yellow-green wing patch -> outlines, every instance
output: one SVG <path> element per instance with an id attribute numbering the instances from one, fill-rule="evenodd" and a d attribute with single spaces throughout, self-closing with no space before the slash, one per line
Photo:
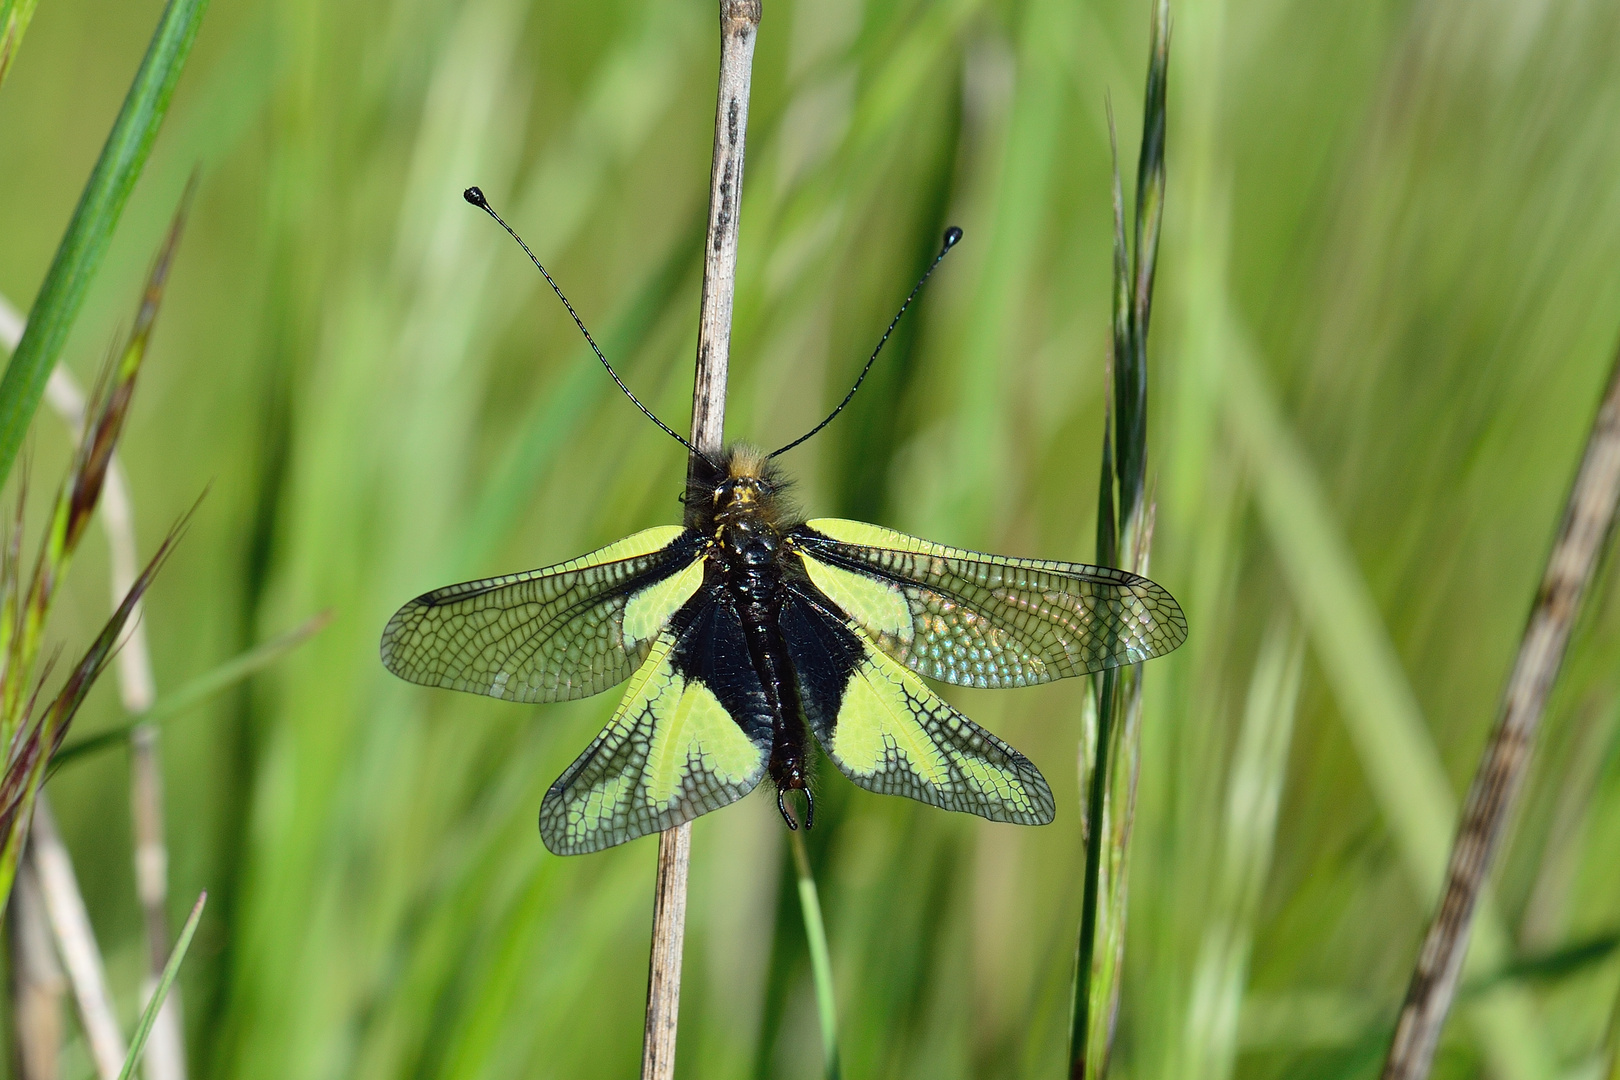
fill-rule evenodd
<path id="1" fill-rule="evenodd" d="M 1002 557 L 944 546 L 867 523 L 834 519 L 813 519 L 794 533 L 790 542 L 806 561 L 822 563 L 891 587 L 906 599 L 909 633 L 898 633 L 827 595 L 877 641 L 882 651 L 920 674 L 951 683 L 992 688 L 1030 685 L 1141 661 L 1172 651 L 1186 639 L 1186 619 L 1174 598 L 1157 583 L 1125 571 L 1082 564 Z"/>
<path id="2" fill-rule="evenodd" d="M 855 784 L 877 793 L 901 795 L 944 808 L 972 813 L 994 820 L 1030 824 L 1051 822 L 1055 803 L 1045 780 L 1030 761 L 944 702 L 914 674 L 873 647 L 852 675 L 827 749 L 834 762 Z"/>
<path id="3" fill-rule="evenodd" d="M 632 594 L 626 604 L 622 619 L 622 632 L 626 650 L 632 650 L 640 643 L 656 636 L 703 583 L 705 559 L 696 559 L 682 571 Z"/>
<path id="4" fill-rule="evenodd" d="M 845 519 L 827 518 L 818 518 L 807 521 L 806 525 L 824 535 L 844 543 L 868 547 L 919 551 L 927 553 L 938 545 L 889 529 L 869 523 Z"/>
<path id="5" fill-rule="evenodd" d="M 1054 817 L 1054 799 L 1042 775 L 1028 759 L 951 707 L 912 673 L 877 648 L 858 626 L 821 607 L 816 599 L 796 594 L 784 603 L 780 626 L 795 669 L 806 720 L 835 764 L 854 784 L 878 793 L 902 795 L 942 808 L 972 813 L 992 820 L 1043 825 Z"/>
<path id="6" fill-rule="evenodd" d="M 892 582 L 872 575 L 849 570 L 807 555 L 802 555 L 801 559 L 813 584 L 848 616 L 871 633 L 888 635 L 899 641 L 909 642 L 913 635 L 913 616 L 906 596 L 900 587 Z"/>
<path id="7" fill-rule="evenodd" d="M 764 774 L 770 742 L 768 723 L 761 730 L 757 717 L 742 717 L 751 725 L 752 737 L 719 698 L 730 698 L 736 687 L 711 687 L 700 662 L 693 666 L 691 644 L 713 630 L 711 625 L 692 623 L 684 627 L 667 629 L 656 639 L 641 667 L 637 670 L 613 719 L 546 794 L 539 817 L 542 840 L 556 854 L 580 854 L 595 851 L 673 826 L 737 800 L 757 786 Z"/>
<path id="8" fill-rule="evenodd" d="M 390 671 L 409 681 L 522 702 L 549 702 L 590 696 L 627 679 L 647 654 L 655 635 L 701 582 L 704 539 L 677 526 L 648 529 L 569 562 L 533 571 L 450 586 L 422 595 L 404 605 L 389 622 L 381 638 L 381 658 Z"/>

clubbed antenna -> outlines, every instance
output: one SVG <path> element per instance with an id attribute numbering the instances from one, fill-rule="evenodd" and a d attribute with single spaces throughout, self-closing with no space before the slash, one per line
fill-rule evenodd
<path id="1" fill-rule="evenodd" d="M 851 389 L 835 409 L 819 423 L 803 435 L 769 454 L 770 459 L 778 456 L 804 442 L 828 425 L 848 404 L 860 387 L 901 318 L 940 262 L 963 236 L 961 228 L 950 226 L 944 234 L 941 249 L 913 288 L 888 326 Z"/>
<path id="2" fill-rule="evenodd" d="M 475 186 L 465 189 L 464 196 L 466 201 L 488 213 L 522 248 L 562 302 L 594 353 L 617 385 L 635 406 L 657 426 L 677 441 L 691 453 L 718 468 L 710 457 L 697 449 L 692 443 L 668 426 L 638 400 L 613 368 L 573 307 L 558 285 L 525 242 L 490 205 L 481 189 Z"/>

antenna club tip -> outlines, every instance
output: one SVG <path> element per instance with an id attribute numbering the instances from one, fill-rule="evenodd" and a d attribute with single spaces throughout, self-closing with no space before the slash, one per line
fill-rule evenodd
<path id="1" fill-rule="evenodd" d="M 955 226 L 951 226 L 944 232 L 942 251 L 947 251 L 954 247 L 963 237 L 963 230 Z"/>
<path id="2" fill-rule="evenodd" d="M 476 186 L 470 186 L 464 190 L 463 196 L 466 201 L 471 204 L 482 209 L 488 209 L 488 204 L 486 198 L 480 188 Z"/>

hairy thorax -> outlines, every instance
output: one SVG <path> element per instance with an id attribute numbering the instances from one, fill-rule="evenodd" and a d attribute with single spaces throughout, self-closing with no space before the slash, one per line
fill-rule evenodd
<path id="1" fill-rule="evenodd" d="M 713 486 L 710 503 L 712 535 L 730 588 L 742 605 L 758 617 L 767 615 L 776 605 L 779 587 L 784 526 L 779 484 L 767 459 L 749 447 L 732 447 L 722 461 L 724 473 Z"/>

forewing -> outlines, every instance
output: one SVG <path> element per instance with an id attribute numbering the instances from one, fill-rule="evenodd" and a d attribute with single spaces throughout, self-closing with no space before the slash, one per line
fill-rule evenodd
<path id="1" fill-rule="evenodd" d="M 646 530 L 567 563 L 524 573 L 448 586 L 420 596 L 401 607 L 385 627 L 381 643 L 382 662 L 393 673 L 414 683 L 471 692 L 518 702 L 550 702 L 591 696 L 625 680 L 642 663 L 665 624 L 702 584 L 702 540 L 695 533 L 673 526 Z"/>
<path id="2" fill-rule="evenodd" d="M 740 621 L 727 607 L 701 596 L 684 609 L 654 643 L 610 723 L 548 791 L 539 816 L 543 843 L 556 854 L 583 854 L 669 828 L 740 799 L 758 785 L 765 772 L 771 745 L 771 718 L 763 687 L 751 664 Z"/>
<path id="3" fill-rule="evenodd" d="M 994 688 L 1030 685 L 1139 662 L 1172 651 L 1187 638 L 1186 619 L 1174 598 L 1155 582 L 1124 571 L 1082 564 L 1008 558 L 952 548 L 865 523 L 817 518 L 796 529 L 790 538 L 817 590 L 870 634 L 884 652 L 920 674 L 954 684 Z"/>
<path id="4" fill-rule="evenodd" d="M 791 592 L 783 604 L 779 624 L 796 673 L 801 703 L 812 731 L 835 764 L 853 783 L 873 792 L 906 796 L 941 808 L 975 814 L 990 820 L 1042 825 L 1053 820 L 1055 805 L 1050 789 L 1037 768 L 1019 752 L 980 727 L 939 698 L 917 676 L 880 650 L 857 626 L 803 593 Z"/>

